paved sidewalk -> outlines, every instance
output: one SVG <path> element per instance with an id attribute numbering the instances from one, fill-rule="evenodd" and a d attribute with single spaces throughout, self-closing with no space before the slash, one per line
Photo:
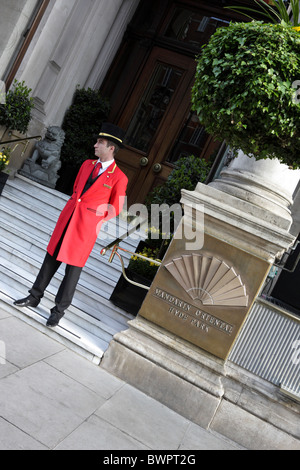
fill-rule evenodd
<path id="1" fill-rule="evenodd" d="M 205 430 L 92 363 L 14 315 L 0 310 L 0 450 L 46 450 L 50 449 L 71 450 L 160 450 L 178 451 L 215 450 L 233 450 L 242 449 L 238 445 L 221 436 Z"/>

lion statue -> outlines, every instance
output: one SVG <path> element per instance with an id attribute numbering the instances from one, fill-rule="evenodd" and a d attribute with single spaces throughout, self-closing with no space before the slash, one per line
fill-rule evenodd
<path id="1" fill-rule="evenodd" d="M 54 188 L 59 177 L 57 173 L 61 167 L 60 156 L 61 150 L 65 137 L 65 132 L 59 126 L 50 126 L 47 130 L 44 139 L 36 143 L 34 152 L 31 157 L 26 160 L 20 173 L 30 178 L 47 186 Z"/>

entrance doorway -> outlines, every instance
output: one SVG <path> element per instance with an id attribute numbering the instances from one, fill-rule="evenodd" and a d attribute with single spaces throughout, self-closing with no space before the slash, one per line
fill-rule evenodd
<path id="1" fill-rule="evenodd" d="M 127 32 L 110 70 L 101 88 L 102 93 L 110 99 L 112 107 L 109 120 L 126 130 L 125 147 L 117 156 L 117 163 L 129 178 L 127 193 L 129 205 L 137 202 L 142 203 L 155 186 L 164 183 L 172 170 L 177 159 L 182 156 L 194 155 L 207 160 L 217 151 L 221 144 L 208 135 L 195 114 L 191 112 L 191 90 L 195 73 L 196 63 L 195 58 L 216 28 L 228 25 L 227 12 L 223 7 L 221 2 L 214 2 L 208 7 L 207 2 L 188 0 L 184 2 L 162 0 L 150 2 L 141 0 L 138 10 Z"/>
<path id="2" fill-rule="evenodd" d="M 188 58 L 174 52 L 170 52 L 160 48 L 154 48 L 135 87 L 134 91 L 118 123 L 122 128 L 127 129 L 125 140 L 126 149 L 120 153 L 119 164 L 129 178 L 128 192 L 129 204 L 136 202 L 143 202 L 148 193 L 155 185 L 160 184 L 167 178 L 173 166 L 168 160 L 168 156 L 181 128 L 182 124 L 189 112 L 190 104 L 190 90 L 195 71 L 194 63 Z"/>

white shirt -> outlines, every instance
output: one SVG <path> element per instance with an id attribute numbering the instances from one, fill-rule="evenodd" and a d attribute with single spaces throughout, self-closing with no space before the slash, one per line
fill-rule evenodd
<path id="1" fill-rule="evenodd" d="M 102 165 L 101 169 L 100 167 L 97 177 L 98 176 L 104 172 L 113 162 L 114 164 L 114 159 L 109 161 L 103 162 L 102 163 L 100 159 L 98 159 L 97 163 L 101 163 Z"/>

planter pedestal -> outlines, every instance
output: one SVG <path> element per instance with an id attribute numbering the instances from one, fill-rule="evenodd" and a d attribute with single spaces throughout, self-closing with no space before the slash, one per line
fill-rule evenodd
<path id="1" fill-rule="evenodd" d="M 284 229 L 288 230 L 292 222 L 291 212 L 290 208 L 293 202 L 293 195 L 300 178 L 300 170 L 292 170 L 286 165 L 281 163 L 275 159 L 257 160 L 253 157 L 248 157 L 240 150 L 237 157 L 233 159 L 228 167 L 222 170 L 220 177 L 208 185 L 243 200 L 253 205 L 254 209 L 260 207 L 265 213 L 269 212 L 269 218 L 273 213 L 273 218 L 271 221 L 275 225 L 279 225 Z"/>

